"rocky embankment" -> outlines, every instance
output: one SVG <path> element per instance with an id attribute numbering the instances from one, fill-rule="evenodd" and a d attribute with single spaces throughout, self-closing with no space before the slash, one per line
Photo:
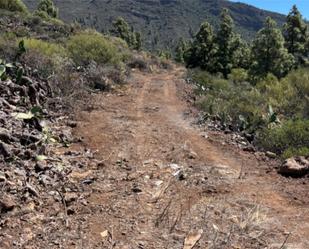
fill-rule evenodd
<path id="1" fill-rule="evenodd" d="M 83 169 L 93 157 L 92 152 L 80 148 L 74 151 L 68 149 L 69 146 L 82 140 L 72 136 L 71 131 L 76 125 L 61 104 L 61 99 L 55 98 L 48 82 L 39 79 L 34 71 L 21 65 L 13 65 L 7 64 L 1 66 L 0 95 L 0 194 L 0 248 L 26 248 L 30 241 L 36 239 L 43 241 L 50 236 L 51 231 L 57 231 L 61 233 L 62 229 L 68 226 L 68 215 L 74 215 L 74 204 L 82 201 L 86 205 L 85 200 L 77 194 L 80 190 L 81 186 L 89 184 L 92 180 L 88 178 L 77 180 L 70 176 Z"/>

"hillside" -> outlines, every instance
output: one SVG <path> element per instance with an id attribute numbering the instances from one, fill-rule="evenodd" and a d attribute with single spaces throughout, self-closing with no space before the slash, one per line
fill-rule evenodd
<path id="1" fill-rule="evenodd" d="M 298 28 L 301 32 L 283 37 L 270 18 L 249 49 L 236 39 L 229 28 L 231 19 L 227 12 L 223 12 L 223 27 L 216 36 L 209 35 L 210 25 L 204 25 L 191 46 L 183 51 L 182 58 L 185 63 L 190 56 L 195 63 L 192 70 L 165 58 L 162 52 L 160 56 L 136 48 L 138 42 L 125 24 L 119 33 L 125 40 L 60 20 L 52 1 L 47 1 L 35 13 L 31 14 L 21 0 L 0 0 L 0 249 L 64 248 L 87 249 L 109 248 L 118 249 L 138 248 L 143 249 L 210 249 L 309 248 L 309 194 L 309 33 L 294 6 L 294 18 L 289 18 L 286 27 Z M 289 51 L 283 47 L 292 41 L 293 49 Z M 121 0 L 110 0 L 116 5 Z"/>
<path id="2" fill-rule="evenodd" d="M 245 38 L 249 39 L 253 37 L 256 31 L 261 28 L 264 20 L 267 16 L 272 16 L 280 25 L 284 20 L 284 16 L 282 15 L 262 10 L 242 3 L 234 3 L 224 0 L 93 0 L 89 1 L 81 0 L 69 0 L 65 1 L 59 0 L 55 0 L 56 5 L 60 8 L 60 17 L 66 21 L 72 21 L 76 20 L 84 25 L 92 27 L 105 32 L 109 30 L 114 19 L 119 16 L 123 17 L 138 30 L 144 34 L 144 42 L 146 47 L 152 49 L 164 48 L 174 46 L 180 37 L 184 37 L 188 38 L 196 32 L 201 22 L 206 19 L 215 26 L 218 22 L 218 17 L 222 8 L 224 7 L 229 9 L 236 24 L 238 31 L 242 33 Z M 39 0 L 25 0 L 25 3 L 34 10 Z"/>

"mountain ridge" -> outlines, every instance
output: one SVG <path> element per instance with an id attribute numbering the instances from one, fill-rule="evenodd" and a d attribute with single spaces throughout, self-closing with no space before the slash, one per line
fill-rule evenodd
<path id="1" fill-rule="evenodd" d="M 69 0 L 65 1 L 59 0 L 54 0 L 55 4 L 59 8 L 60 18 L 68 22 L 77 21 L 83 25 L 91 27 L 103 32 L 107 32 L 111 27 L 113 20 L 120 16 L 124 17 L 135 29 L 143 33 L 145 47 L 152 50 L 172 48 L 176 45 L 180 37 L 188 39 L 194 35 L 202 22 L 206 20 L 216 27 L 219 22 L 220 9 L 225 8 L 229 9 L 236 25 L 236 31 L 242 34 L 243 37 L 248 40 L 253 38 L 256 32 L 261 28 L 266 17 L 270 16 L 276 20 L 280 26 L 285 20 L 285 16 L 281 14 L 260 9 L 250 5 L 242 3 L 223 0 L 92 0 L 88 1 L 82 0 Z M 40 0 L 24 0 L 25 4 L 33 11 Z"/>

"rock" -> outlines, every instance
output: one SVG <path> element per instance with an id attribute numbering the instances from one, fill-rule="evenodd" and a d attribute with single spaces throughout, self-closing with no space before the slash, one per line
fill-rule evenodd
<path id="1" fill-rule="evenodd" d="M 89 185 L 93 183 L 94 181 L 94 179 L 86 179 L 82 181 L 82 184 Z"/>
<path id="2" fill-rule="evenodd" d="M 172 163 L 168 165 L 170 166 L 169 167 L 174 170 L 179 170 L 181 168 L 178 164 Z"/>
<path id="3" fill-rule="evenodd" d="M 53 180 L 47 175 L 42 174 L 42 175 L 39 176 L 39 180 L 40 184 L 44 185 L 42 186 L 47 186 L 53 184 Z"/>
<path id="4" fill-rule="evenodd" d="M 183 249 L 192 249 L 200 239 L 203 233 L 203 230 L 201 229 L 197 231 L 190 231 L 190 232 L 185 239 Z"/>
<path id="5" fill-rule="evenodd" d="M 16 170 L 15 168 L 13 172 L 17 175 L 22 177 L 26 177 L 26 173 L 27 174 L 25 169 L 23 168 L 16 168 Z"/>
<path id="6" fill-rule="evenodd" d="M 209 138 L 208 134 L 206 132 L 203 132 L 200 134 L 203 138 L 208 139 Z"/>
<path id="7" fill-rule="evenodd" d="M 97 162 L 97 166 L 96 164 L 97 169 L 100 169 L 105 167 L 106 166 L 104 162 L 105 161 L 103 161 Z"/>
<path id="8" fill-rule="evenodd" d="M 37 173 L 42 172 L 47 170 L 48 168 L 49 170 L 49 167 L 45 161 L 38 161 L 40 162 L 36 162 L 35 167 L 36 174 Z"/>
<path id="9" fill-rule="evenodd" d="M 74 215 L 76 212 L 74 208 L 71 207 L 67 209 L 67 214 L 70 215 Z"/>
<path id="10" fill-rule="evenodd" d="M 175 176 L 177 180 L 182 181 L 186 179 L 186 176 L 183 170 L 180 170 L 176 172 L 173 174 Z"/>
<path id="11" fill-rule="evenodd" d="M 244 146 L 247 146 L 247 143 L 244 141 L 240 141 L 240 144 Z"/>
<path id="12" fill-rule="evenodd" d="M 243 148 L 243 150 L 247 152 L 250 152 L 254 153 L 256 151 L 254 147 L 250 145 Z"/>
<path id="13" fill-rule="evenodd" d="M 27 183 L 26 182 L 26 187 L 29 193 L 37 197 L 41 197 L 40 196 L 38 192 L 31 184 Z"/>
<path id="14" fill-rule="evenodd" d="M 154 162 L 154 160 L 152 159 L 148 159 L 150 160 L 147 160 L 143 162 L 143 166 L 147 165 L 155 163 Z"/>
<path id="15" fill-rule="evenodd" d="M 25 134 L 21 134 L 20 137 L 20 141 L 21 145 L 25 146 L 36 143 L 42 139 L 40 138 L 42 138 L 40 134 L 31 134 L 27 133 Z"/>
<path id="16" fill-rule="evenodd" d="M 268 157 L 271 158 L 276 158 L 277 156 L 275 153 L 268 151 L 264 154 Z"/>
<path id="17" fill-rule="evenodd" d="M 143 192 L 141 188 L 140 188 L 135 184 L 133 184 L 132 191 L 132 192 L 136 193 L 140 193 Z"/>
<path id="18" fill-rule="evenodd" d="M 74 142 L 74 140 L 70 130 L 63 130 L 59 135 L 60 141 L 64 142 L 65 143 L 70 143 Z"/>
<path id="19" fill-rule="evenodd" d="M 106 230 L 100 233 L 100 234 L 103 239 L 105 239 L 105 238 L 110 236 L 110 234 L 108 230 Z"/>
<path id="20" fill-rule="evenodd" d="M 84 141 L 84 138 L 82 137 L 74 137 L 73 139 L 73 143 L 80 143 Z"/>
<path id="21" fill-rule="evenodd" d="M 7 144 L 0 142 L 0 156 L 1 154 L 4 158 L 8 158 L 12 156 L 12 153 L 10 149 Z"/>
<path id="22" fill-rule="evenodd" d="M 194 159 L 198 158 L 198 157 L 197 153 L 191 150 L 188 155 L 189 160 L 190 159 Z"/>
<path id="23" fill-rule="evenodd" d="M 10 133 L 6 130 L 0 130 L 0 139 L 1 141 L 6 143 L 8 144 L 13 141 L 16 141 L 16 138 L 15 138 L 9 134 Z"/>
<path id="24" fill-rule="evenodd" d="M 279 169 L 279 173 L 283 174 L 282 175 L 294 177 L 302 177 L 308 174 L 309 172 L 309 159 L 304 157 L 297 157 L 293 158 L 290 158 L 285 161 L 281 166 Z"/>
<path id="25" fill-rule="evenodd" d="M 0 173 L 0 182 L 5 182 L 7 180 L 5 174 L 1 172 Z"/>
<path id="26" fill-rule="evenodd" d="M 73 202 L 74 202 L 78 199 L 78 195 L 75 193 L 66 193 L 64 197 L 65 201 L 68 206 Z"/>
<path id="27" fill-rule="evenodd" d="M 77 126 L 77 122 L 72 120 L 68 120 L 67 122 L 67 126 L 71 127 L 72 128 L 76 128 Z"/>
<path id="28" fill-rule="evenodd" d="M 251 141 L 252 143 L 254 139 L 254 135 L 249 133 L 244 132 L 243 135 L 247 140 L 247 141 L 251 143 Z"/>
<path id="29" fill-rule="evenodd" d="M 16 205 L 16 204 L 12 197 L 8 195 L 5 194 L 1 197 L 0 202 L 0 213 L 3 213 L 8 212 L 13 210 Z"/>

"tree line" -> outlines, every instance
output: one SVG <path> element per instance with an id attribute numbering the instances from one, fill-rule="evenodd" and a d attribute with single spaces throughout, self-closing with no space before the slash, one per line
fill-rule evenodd
<path id="1" fill-rule="evenodd" d="M 210 23 L 206 22 L 202 23 L 199 30 L 194 37 L 193 41 L 187 42 L 181 38 L 176 49 L 176 62 L 185 63 L 187 67 L 192 68 L 198 67 L 211 73 L 221 73 L 226 79 L 233 69 L 240 68 L 248 71 L 252 79 L 257 78 L 262 78 L 269 74 L 272 74 L 279 78 L 286 76 L 292 69 L 298 68 L 309 64 L 309 39 L 308 26 L 295 4 L 288 15 L 282 30 L 278 27 L 276 23 L 272 18 L 268 17 L 265 22 L 264 27 L 257 33 L 255 38 L 250 44 L 243 40 L 239 34 L 235 33 L 234 28 L 234 22 L 227 9 L 222 10 L 220 18 L 220 25 L 216 33 Z"/>

